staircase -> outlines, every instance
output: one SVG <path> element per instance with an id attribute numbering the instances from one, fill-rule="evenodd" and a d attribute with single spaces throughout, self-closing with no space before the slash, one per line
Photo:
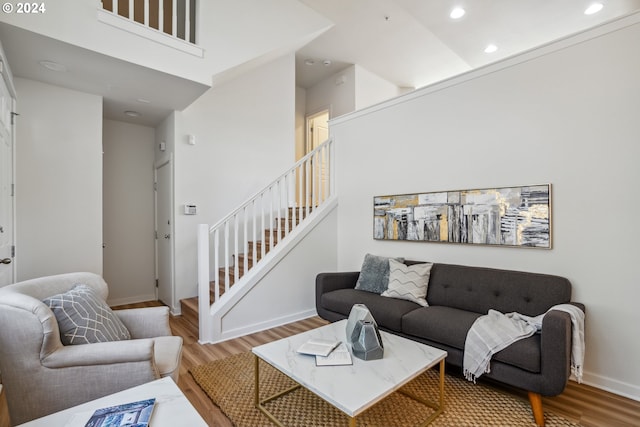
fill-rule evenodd
<path id="1" fill-rule="evenodd" d="M 287 230 L 286 224 L 289 230 L 300 224 L 301 220 L 306 217 L 306 211 L 302 212 L 302 218 L 296 216 L 295 223 L 292 217 L 294 208 L 289 208 L 288 220 L 284 218 L 280 218 L 281 227 L 280 237 L 277 232 L 273 233 L 273 245 L 269 227 L 265 231 L 264 253 L 268 254 L 270 250 L 283 240 L 286 234 L 283 230 Z M 248 241 L 248 246 L 252 249 L 255 242 L 256 248 L 255 256 L 251 250 L 248 254 L 243 253 L 233 254 L 231 267 L 238 263 L 238 280 L 244 275 L 245 260 L 249 270 L 262 258 L 262 253 L 263 241 Z M 184 319 L 190 322 L 194 326 L 198 327 L 199 323 L 198 308 L 199 296 L 181 300 L 181 312 Z M 219 298 L 224 294 L 227 282 L 226 275 L 226 269 L 222 267 L 218 269 L 217 280 L 210 281 L 209 301 L 212 305 L 216 300 L 216 296 L 215 287 L 217 287 Z M 233 268 L 230 268 L 228 277 L 229 289 L 236 283 L 235 272 Z M 278 228 L 276 223 L 274 230 Z M 313 208 L 308 211 L 312 212 Z"/>
<path id="2" fill-rule="evenodd" d="M 301 159 L 286 172 L 213 226 L 201 224 L 198 230 L 198 296 L 181 300 L 182 317 L 198 327 L 200 342 L 220 342 L 222 317 L 233 309 L 233 302 L 247 293 L 270 271 L 278 257 L 286 256 L 286 246 L 305 235 L 305 227 L 310 227 L 314 217 L 319 218 L 327 207 L 335 203 L 332 174 L 333 141 L 329 139 Z"/>

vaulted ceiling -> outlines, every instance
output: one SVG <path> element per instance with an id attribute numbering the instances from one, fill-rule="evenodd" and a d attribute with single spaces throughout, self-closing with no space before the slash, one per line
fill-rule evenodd
<path id="1" fill-rule="evenodd" d="M 530 49 L 589 28 L 640 9 L 640 0 L 353 0 L 299 0 L 334 22 L 335 26 L 298 51 L 297 58 L 298 85 L 309 88 L 320 79 L 352 64 L 357 64 L 398 86 L 416 88 Z M 590 15 L 584 13 L 589 6 L 599 1 L 604 7 L 598 12 Z M 463 8 L 466 13 L 460 19 L 451 19 L 450 12 L 457 7 Z M 491 54 L 483 51 L 491 43 L 498 48 Z M 331 61 L 331 66 L 324 66 L 325 60 Z"/>

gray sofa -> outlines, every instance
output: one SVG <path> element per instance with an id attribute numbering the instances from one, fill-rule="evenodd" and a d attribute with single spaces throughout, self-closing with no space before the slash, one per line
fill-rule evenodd
<path id="1" fill-rule="evenodd" d="M 429 306 L 425 307 L 410 301 L 382 296 L 376 293 L 355 289 L 360 272 L 335 272 L 318 274 L 316 280 L 316 308 L 319 316 L 331 322 L 347 318 L 354 303 L 361 303 L 367 306 L 381 329 L 448 351 L 447 363 L 462 368 L 464 347 L 467 332 L 477 318 L 492 309 L 505 313 L 516 312 L 530 316 L 542 315 L 555 305 L 571 302 L 571 284 L 566 278 L 550 275 L 457 265 L 434 263 L 431 270 L 426 298 Z M 544 317 L 542 331 L 528 338 L 518 341 L 494 355 L 491 361 L 491 372 L 483 376 L 527 391 L 537 425 L 544 425 L 541 396 L 555 396 L 563 391 L 570 375 L 571 337 L 572 328 L 570 315 L 565 311 L 551 310 Z M 405 261 L 406 265 L 415 265 L 418 261 Z M 583 310 L 585 305 L 573 303 Z"/>

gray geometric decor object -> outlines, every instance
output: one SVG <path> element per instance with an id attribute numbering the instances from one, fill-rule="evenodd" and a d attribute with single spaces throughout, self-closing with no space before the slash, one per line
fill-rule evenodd
<path id="1" fill-rule="evenodd" d="M 372 315 L 368 309 L 365 304 L 354 304 L 351 310 L 347 321 L 346 328 L 346 338 L 347 342 L 350 342 L 352 334 L 357 322 L 360 320 L 370 321 L 376 323 Z"/>
<path id="2" fill-rule="evenodd" d="M 377 326 L 374 322 L 362 320 L 358 320 L 356 324 L 350 339 L 353 355 L 363 360 L 370 360 L 381 359 L 384 353 L 384 349 L 381 337 Z"/>

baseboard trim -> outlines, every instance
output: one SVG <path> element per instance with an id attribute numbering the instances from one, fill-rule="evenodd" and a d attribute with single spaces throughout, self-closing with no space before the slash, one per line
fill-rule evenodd
<path id="1" fill-rule="evenodd" d="M 584 372 L 583 377 L 583 383 L 590 386 L 627 398 L 640 402 L 640 386 L 624 382 L 608 377 L 588 372 Z"/>
<path id="2" fill-rule="evenodd" d="M 112 307 L 115 306 L 125 305 L 143 302 L 152 301 L 156 301 L 157 299 L 155 293 L 151 294 L 148 294 L 130 297 L 117 299 L 108 299 L 107 304 Z"/>
<path id="3" fill-rule="evenodd" d="M 241 337 L 290 323 L 306 319 L 317 315 L 315 308 L 291 314 L 266 321 L 252 324 L 238 328 L 226 330 L 221 334 L 220 340 L 212 341 L 199 341 L 200 344 L 213 344 L 226 341 L 232 339 Z"/>

